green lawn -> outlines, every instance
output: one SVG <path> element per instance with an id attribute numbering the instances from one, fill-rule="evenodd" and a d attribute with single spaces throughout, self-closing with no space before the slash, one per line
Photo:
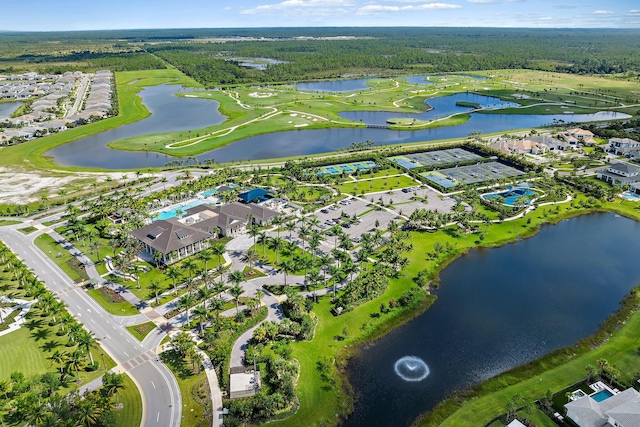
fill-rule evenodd
<path id="1" fill-rule="evenodd" d="M 33 226 L 29 226 L 24 228 L 19 228 L 18 231 L 26 235 L 30 234 L 35 231 L 37 230 L 37 228 Z"/>
<path id="2" fill-rule="evenodd" d="M 89 279 L 83 267 L 73 268 L 70 264 L 75 259 L 68 251 L 63 248 L 48 234 L 42 234 L 35 239 L 34 241 L 37 247 L 46 255 L 56 263 L 70 278 L 76 282 L 80 282 Z M 60 253 L 61 257 L 57 257 L 58 253 Z"/>
<path id="3" fill-rule="evenodd" d="M 68 341 L 65 335 L 59 337 L 56 333 L 59 329 L 59 325 L 49 326 L 47 318 L 43 318 L 36 314 L 37 309 L 32 309 L 35 315 L 19 329 L 15 331 L 0 337 L 0 380 L 9 378 L 10 374 L 14 372 L 21 372 L 28 376 L 55 371 L 57 367 L 49 358 L 56 350 L 69 351 L 73 349 L 65 345 Z M 92 350 L 94 360 L 102 365 L 101 355 L 103 352 L 107 370 L 115 366 L 115 362 L 102 349 L 98 348 Z M 80 369 L 79 376 L 83 384 L 100 376 L 105 372 L 101 365 L 97 371 L 91 372 Z M 79 385 L 72 382 L 67 390 L 75 388 Z"/>
<path id="4" fill-rule="evenodd" d="M 116 423 L 116 427 L 139 427 L 142 419 L 142 401 L 141 396 L 135 384 L 128 375 L 124 374 L 124 390 L 118 395 L 117 401 L 123 405 L 122 409 L 114 411 Z"/>
<path id="5" fill-rule="evenodd" d="M 140 341 L 144 340 L 146 336 L 156 328 L 156 324 L 150 321 L 142 324 L 137 325 L 127 326 L 126 329 Z"/>
<path id="6" fill-rule="evenodd" d="M 135 315 L 140 313 L 130 302 L 126 301 L 115 303 L 109 301 L 96 289 L 91 289 L 86 292 L 108 312 L 115 315 L 126 316 Z"/>
<path id="7" fill-rule="evenodd" d="M 368 179 L 363 179 L 356 182 L 344 181 L 346 182 L 339 186 L 339 191 L 346 194 L 351 194 L 355 192 L 358 194 L 362 194 L 393 190 L 414 186 L 421 184 L 412 179 L 403 175 L 380 178 Z"/>
<path id="8" fill-rule="evenodd" d="M 13 225 L 21 223 L 21 221 L 13 220 L 0 220 L 0 226 L 6 226 Z"/>
<path id="9" fill-rule="evenodd" d="M 363 180 L 376 178 L 389 177 L 389 176 L 403 174 L 403 172 L 394 167 L 390 167 L 381 170 L 373 169 L 368 172 L 361 172 L 360 173 L 358 169 L 354 174 L 350 175 L 357 180 Z M 348 180 L 344 182 L 349 182 Z"/>
<path id="10" fill-rule="evenodd" d="M 178 382 L 182 398 L 182 413 L 181 426 L 186 427 L 211 425 L 211 419 L 203 418 L 204 413 L 204 409 L 196 399 L 195 395 L 198 387 L 204 387 L 205 392 L 209 394 L 209 388 L 205 373 L 202 371 L 196 374 L 192 371 L 192 367 L 186 363 L 183 359 L 179 359 L 174 352 L 169 351 L 161 354 L 162 359 L 173 372 Z M 210 402 L 210 397 L 207 401 Z"/>
<path id="11" fill-rule="evenodd" d="M 294 255 L 296 257 L 304 256 L 307 257 L 311 257 L 311 254 L 305 250 L 301 249 L 300 247 L 296 247 L 296 248 L 291 255 L 283 256 L 281 249 L 278 256 L 278 263 L 276 263 L 276 252 L 272 249 L 268 247 L 264 248 L 262 244 L 258 244 L 250 248 L 255 250 L 261 260 L 266 264 L 277 267 L 279 263 L 286 259 L 293 259 Z M 297 269 L 292 273 L 289 274 L 296 275 L 303 275 L 305 270 Z M 285 232 L 281 233 L 281 239 L 289 235 Z M 263 256 L 264 253 L 267 256 Z"/>

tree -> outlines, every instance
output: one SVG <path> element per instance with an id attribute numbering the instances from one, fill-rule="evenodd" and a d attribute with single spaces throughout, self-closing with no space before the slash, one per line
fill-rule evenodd
<path id="1" fill-rule="evenodd" d="M 103 390 L 107 398 L 110 398 L 115 395 L 117 404 L 119 399 L 119 392 L 124 389 L 124 379 L 122 374 L 118 374 L 107 372 L 102 377 L 103 386 Z"/>
<path id="2" fill-rule="evenodd" d="M 237 284 L 236 284 L 229 289 L 229 293 L 232 295 L 235 300 L 236 308 L 236 313 L 239 313 L 239 298 L 243 291 L 242 287 Z"/>
<path id="3" fill-rule="evenodd" d="M 222 257 L 226 251 L 224 243 L 220 242 L 215 242 L 211 247 L 212 254 L 218 257 L 218 261 L 219 267 L 223 265 L 222 261 Z"/>
<path id="4" fill-rule="evenodd" d="M 95 364 L 93 358 L 91 351 L 92 348 L 97 348 L 96 341 L 92 333 L 87 330 L 82 329 L 80 333 L 78 334 L 77 338 L 78 346 L 86 351 L 90 359 L 91 365 Z"/>
<path id="5" fill-rule="evenodd" d="M 210 304 L 210 308 L 215 311 L 216 315 L 217 318 L 219 314 L 219 313 L 224 307 L 224 302 L 220 297 L 216 297 L 211 300 Z"/>
<path id="6" fill-rule="evenodd" d="M 156 305 L 159 305 L 158 294 L 158 292 L 162 289 L 159 280 L 152 280 L 149 286 L 149 290 L 154 293 L 155 297 L 155 301 Z"/>
<path id="7" fill-rule="evenodd" d="M 194 310 L 194 317 L 198 320 L 199 324 L 200 334 L 204 333 L 203 332 L 203 326 L 208 317 L 208 311 L 204 305 L 205 304 L 197 306 Z"/>
<path id="8" fill-rule="evenodd" d="M 186 319 L 187 327 L 190 323 L 190 309 L 193 304 L 194 300 L 194 298 L 192 294 L 188 293 L 186 293 L 179 299 L 178 304 L 181 307 L 185 309 L 186 313 Z"/>
<path id="9" fill-rule="evenodd" d="M 286 259 L 279 264 L 280 268 L 284 275 L 284 282 L 285 288 L 287 285 L 287 278 L 288 274 L 290 274 L 296 271 L 296 266 L 293 260 L 289 259 Z"/>
<path id="10" fill-rule="evenodd" d="M 179 270 L 174 266 L 169 266 L 165 272 L 166 277 L 171 280 L 173 289 L 174 289 L 174 293 L 177 293 L 177 289 L 176 282 L 180 277 L 181 279 L 181 274 Z"/>
<path id="11" fill-rule="evenodd" d="M 258 256 L 255 250 L 256 249 L 249 249 L 246 253 L 244 259 L 245 257 L 245 261 L 249 263 L 249 267 L 253 269 L 253 263 L 257 262 Z"/>
<path id="12" fill-rule="evenodd" d="M 214 255 L 212 250 L 208 248 L 205 248 L 196 254 L 196 258 L 200 261 L 203 262 L 203 272 L 207 272 L 208 271 L 207 267 L 207 263 L 211 258 Z"/>

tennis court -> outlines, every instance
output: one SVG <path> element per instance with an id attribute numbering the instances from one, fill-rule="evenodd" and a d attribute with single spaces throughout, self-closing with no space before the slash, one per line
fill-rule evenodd
<path id="1" fill-rule="evenodd" d="M 460 184 L 470 184 L 510 177 L 514 177 L 524 175 L 525 173 L 513 167 L 497 162 L 484 162 L 478 164 L 438 170 L 447 178 Z"/>
<path id="2" fill-rule="evenodd" d="M 336 175 L 345 172 L 348 174 L 354 173 L 358 170 L 365 171 L 377 168 L 377 165 L 372 161 L 361 161 L 352 163 L 342 164 L 321 167 L 317 175 Z"/>
<path id="3" fill-rule="evenodd" d="M 445 164 L 457 163 L 482 159 L 484 157 L 462 148 L 451 148 L 453 149 L 438 150 L 412 154 L 404 156 L 396 156 L 388 158 L 406 169 L 411 169 L 426 166 L 435 166 Z"/>

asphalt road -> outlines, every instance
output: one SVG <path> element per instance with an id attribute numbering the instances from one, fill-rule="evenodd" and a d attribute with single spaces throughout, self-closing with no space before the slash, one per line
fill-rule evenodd
<path id="1" fill-rule="evenodd" d="M 144 313 L 134 316 L 115 316 L 108 313 L 83 291 L 76 286 L 68 276 L 33 244 L 33 239 L 41 233 L 37 232 L 26 236 L 15 230 L 23 225 L 0 227 L 0 237 L 7 246 L 23 260 L 56 296 L 66 304 L 71 314 L 98 338 L 102 347 L 116 362 L 120 371 L 125 372 L 136 382 L 143 400 L 143 417 L 141 425 L 159 427 L 180 425 L 182 404 L 180 392 L 176 379 L 166 366 L 157 360 L 156 349 L 165 335 L 162 331 L 156 329 L 141 343 L 127 331 L 125 327 L 150 321 Z"/>

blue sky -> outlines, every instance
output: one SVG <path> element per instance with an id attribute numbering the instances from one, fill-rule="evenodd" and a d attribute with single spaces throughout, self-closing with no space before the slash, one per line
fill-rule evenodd
<path id="1" fill-rule="evenodd" d="M 640 28 L 640 1 L 636 0 L 379 0 L 119 0 L 0 0 L 0 30 L 39 31 L 142 28 L 199 28 L 339 26 L 409 26 L 512 27 L 610 28 Z"/>

